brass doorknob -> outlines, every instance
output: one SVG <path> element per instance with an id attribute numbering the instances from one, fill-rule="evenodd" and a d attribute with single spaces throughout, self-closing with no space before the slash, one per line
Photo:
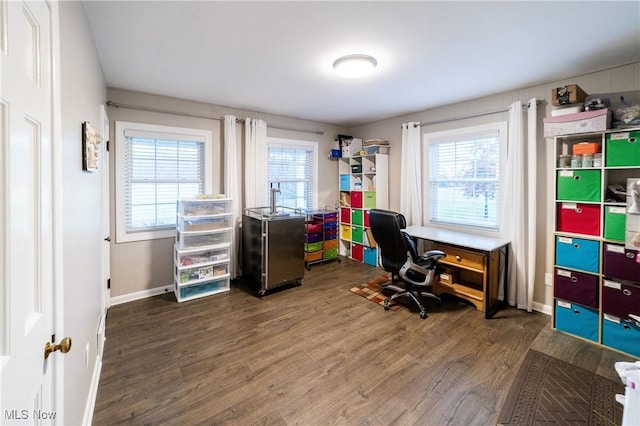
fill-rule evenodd
<path id="1" fill-rule="evenodd" d="M 65 337 L 59 344 L 55 345 L 48 342 L 45 344 L 44 353 L 44 358 L 47 359 L 51 353 L 59 350 L 63 353 L 66 353 L 70 351 L 72 345 L 72 341 L 70 337 Z"/>

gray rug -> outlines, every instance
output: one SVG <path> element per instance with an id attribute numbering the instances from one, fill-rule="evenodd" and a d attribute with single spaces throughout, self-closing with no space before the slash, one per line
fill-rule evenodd
<path id="1" fill-rule="evenodd" d="M 615 393 L 624 393 L 624 387 L 621 381 L 617 383 L 575 366 L 537 351 L 529 349 L 524 361 L 517 374 L 498 418 L 498 425 L 608 425 L 621 425 L 623 407 L 615 401 Z"/>

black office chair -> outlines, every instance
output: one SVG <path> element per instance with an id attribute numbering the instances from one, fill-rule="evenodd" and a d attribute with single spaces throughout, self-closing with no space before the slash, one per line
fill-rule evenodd
<path id="1" fill-rule="evenodd" d="M 430 250 L 419 257 L 415 243 L 409 235 L 402 231 L 406 226 L 406 220 L 402 214 L 390 211 L 378 209 L 372 209 L 369 216 L 370 228 L 374 238 L 378 245 L 382 269 L 392 274 L 392 282 L 402 281 L 404 287 L 392 283 L 382 287 L 382 291 L 394 291 L 395 293 L 385 299 L 384 304 L 385 311 L 389 309 L 391 301 L 403 296 L 408 297 L 419 307 L 421 319 L 427 318 L 427 313 L 422 302 L 422 296 L 432 298 L 440 302 L 440 298 L 429 291 L 436 271 L 437 261 L 446 255 L 443 251 L 435 250 Z"/>

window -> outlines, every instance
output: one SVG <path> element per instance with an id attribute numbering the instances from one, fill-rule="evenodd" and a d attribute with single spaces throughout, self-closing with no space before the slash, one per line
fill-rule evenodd
<path id="1" fill-rule="evenodd" d="M 312 210 L 317 207 L 317 143 L 304 141 L 268 138 L 268 181 L 270 185 L 266 188 L 270 196 L 270 188 L 271 184 L 275 187 L 280 184 L 280 193 L 276 194 L 277 205 L 293 208 L 299 208 L 305 210 Z"/>
<path id="2" fill-rule="evenodd" d="M 175 236 L 176 214 L 176 201 L 181 198 L 210 192 L 210 159 L 211 131 L 123 122 L 116 122 L 116 242 L 124 242 L 171 237 Z"/>
<path id="3" fill-rule="evenodd" d="M 468 226 L 495 230 L 499 229 L 499 212 L 502 169 L 504 156 L 502 152 L 506 144 L 506 122 L 429 134 L 425 134 L 425 153 L 428 169 L 426 190 L 428 206 L 425 210 L 429 215 L 428 220 L 433 223 Z"/>

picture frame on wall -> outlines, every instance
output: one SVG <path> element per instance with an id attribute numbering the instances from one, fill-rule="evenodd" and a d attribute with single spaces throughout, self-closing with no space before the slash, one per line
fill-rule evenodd
<path id="1" fill-rule="evenodd" d="M 101 135 L 91 126 L 89 122 L 86 121 L 82 123 L 82 166 L 84 171 L 93 172 L 97 170 L 98 168 L 99 151 L 98 146 L 102 141 Z"/>

